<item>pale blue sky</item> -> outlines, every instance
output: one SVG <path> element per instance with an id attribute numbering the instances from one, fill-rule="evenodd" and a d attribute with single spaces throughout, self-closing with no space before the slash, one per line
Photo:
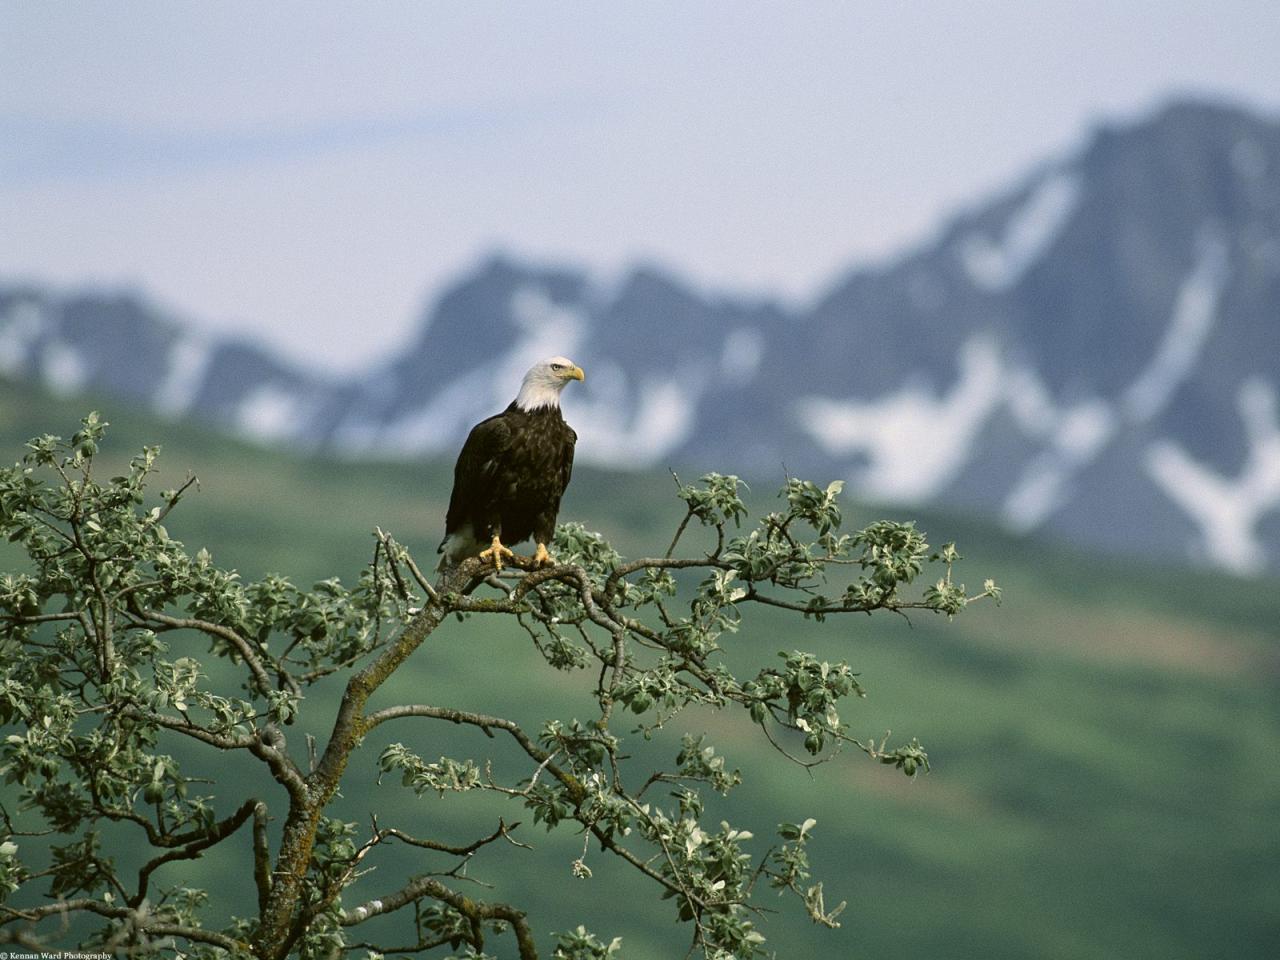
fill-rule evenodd
<path id="1" fill-rule="evenodd" d="M 8 2 L 0 6 L 0 278 L 131 287 L 206 329 L 247 333 L 333 369 L 354 369 L 393 348 L 410 330 L 428 297 L 490 250 L 586 266 L 608 279 L 639 259 L 670 266 L 700 287 L 807 299 L 852 265 L 888 258 L 1044 158 L 1074 147 L 1098 119 L 1130 119 L 1180 93 L 1222 97 L 1280 114 L 1280 4 L 1265 2 L 954 2 L 478 3 Z"/>

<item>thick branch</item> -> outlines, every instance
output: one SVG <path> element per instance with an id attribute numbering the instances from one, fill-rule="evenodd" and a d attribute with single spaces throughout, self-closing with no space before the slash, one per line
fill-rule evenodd
<path id="1" fill-rule="evenodd" d="M 458 893 L 431 876 L 415 879 L 399 890 L 380 898 L 374 899 L 352 910 L 343 912 L 340 922 L 343 926 L 353 926 L 379 915 L 391 912 L 424 898 L 434 899 L 447 904 L 472 921 L 475 949 L 481 949 L 483 942 L 478 923 L 485 920 L 501 920 L 511 924 L 517 941 L 517 946 L 521 960 L 537 960 L 537 948 L 524 913 L 507 904 L 477 901 Z"/>
<path id="2" fill-rule="evenodd" d="M 260 914 L 266 910 L 272 887 L 270 852 L 267 831 L 267 808 L 265 803 L 258 801 L 254 807 L 253 838 L 254 876 Z"/>
<path id="3" fill-rule="evenodd" d="M 428 604 L 408 625 L 401 635 L 347 681 L 329 739 L 317 763 L 302 782 L 302 789 L 291 796 L 291 805 L 283 827 L 280 851 L 273 873 L 272 894 L 261 916 L 258 937 L 259 952 L 268 960 L 280 960 L 287 951 L 296 907 L 310 860 L 317 824 L 325 806 L 337 790 L 351 754 L 366 731 L 363 711 L 369 698 L 425 640 L 456 607 L 444 600 Z M 474 559 L 444 572 L 437 586 L 437 594 L 448 599 L 460 597 L 482 571 L 484 564 Z"/>

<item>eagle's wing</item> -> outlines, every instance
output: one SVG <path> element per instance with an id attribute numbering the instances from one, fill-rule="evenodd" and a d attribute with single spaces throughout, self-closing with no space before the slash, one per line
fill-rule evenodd
<path id="1" fill-rule="evenodd" d="M 556 521 L 562 496 L 570 481 L 573 466 L 574 452 L 577 435 L 567 424 L 563 424 L 560 447 L 560 462 L 554 476 L 554 489 L 547 489 L 548 497 L 534 518 L 533 533 L 536 542 L 543 545 L 550 543 L 554 536 Z"/>
<path id="2" fill-rule="evenodd" d="M 485 501 L 494 496 L 494 483 L 501 470 L 511 445 L 511 430 L 503 414 L 498 414 L 478 423 L 470 432 L 459 455 L 455 468 L 453 489 L 446 517 L 446 537 L 459 529 L 479 512 L 485 512 Z"/>
<path id="3" fill-rule="evenodd" d="M 570 481 L 573 467 L 575 446 L 577 438 L 577 433 L 566 425 L 568 440 L 565 445 L 561 470 L 561 494 L 566 489 Z"/>

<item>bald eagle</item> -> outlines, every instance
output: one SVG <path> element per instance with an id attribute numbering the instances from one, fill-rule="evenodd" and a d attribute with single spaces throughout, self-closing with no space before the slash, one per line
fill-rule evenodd
<path id="1" fill-rule="evenodd" d="M 577 435 L 562 418 L 559 395 L 570 380 L 584 381 L 583 370 L 565 357 L 554 357 L 534 364 L 525 375 L 516 399 L 502 412 L 480 422 L 470 431 L 455 465 L 454 484 L 446 517 L 445 536 L 438 549 L 441 570 L 474 555 L 490 561 L 500 570 L 504 557 L 514 556 L 508 545 L 533 537 L 536 547 L 533 559 L 539 565 L 552 562 L 546 546 L 552 538 L 561 497 L 570 479 Z"/>

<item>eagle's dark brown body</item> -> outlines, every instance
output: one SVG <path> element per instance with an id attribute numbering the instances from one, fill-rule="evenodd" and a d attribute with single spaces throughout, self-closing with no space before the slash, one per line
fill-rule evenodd
<path id="1" fill-rule="evenodd" d="M 449 563 L 477 554 L 496 536 L 509 546 L 532 537 L 537 544 L 548 544 L 553 535 L 561 498 L 571 476 L 576 434 L 564 420 L 557 404 L 526 411 L 513 402 L 506 410 L 477 424 L 468 435 L 455 466 L 454 485 L 446 517 L 445 538 L 440 547 Z"/>

